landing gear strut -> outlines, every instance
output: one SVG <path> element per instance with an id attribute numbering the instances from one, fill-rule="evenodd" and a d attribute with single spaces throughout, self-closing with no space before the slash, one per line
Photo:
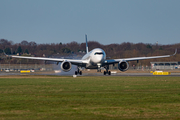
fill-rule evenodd
<path id="1" fill-rule="evenodd" d="M 98 66 L 97 72 L 101 72 L 101 64 L 97 64 Z"/>
<path id="2" fill-rule="evenodd" d="M 76 72 L 75 70 L 75 75 L 80 74 L 78 75 L 82 75 L 82 72 L 78 66 L 78 68 Z"/>
<path id="3" fill-rule="evenodd" d="M 109 70 L 109 66 L 105 66 L 107 67 L 103 67 L 107 70 L 105 72 L 104 70 L 104 75 L 109 74 L 107 75 L 111 75 L 111 71 L 107 71 Z"/>

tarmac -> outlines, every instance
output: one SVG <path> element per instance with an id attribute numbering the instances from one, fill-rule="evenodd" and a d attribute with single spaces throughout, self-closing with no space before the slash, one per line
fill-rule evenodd
<path id="1" fill-rule="evenodd" d="M 110 75 L 104 75 L 103 73 L 97 72 L 93 72 L 87 73 L 89 72 L 85 72 L 81 75 L 76 75 L 79 76 L 110 76 L 108 77 L 113 76 L 147 76 L 151 77 L 158 76 L 167 76 L 165 77 L 172 76 L 176 76 L 180 77 L 180 72 L 171 72 L 171 74 L 169 75 L 153 75 L 153 73 L 147 72 L 142 72 L 144 73 L 139 72 L 135 73 L 137 72 L 125 72 L 113 73 Z M 75 75 L 71 72 L 72 73 L 61 72 L 63 73 L 47 72 L 36 72 L 28 73 L 12 72 L 0 72 L 0 76 L 6 76 L 21 75 L 46 75 L 61 76 L 72 76 Z"/>

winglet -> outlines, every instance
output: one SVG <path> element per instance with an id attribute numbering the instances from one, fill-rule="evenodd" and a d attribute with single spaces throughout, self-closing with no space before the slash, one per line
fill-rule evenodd
<path id="1" fill-rule="evenodd" d="M 175 52 L 172 56 L 176 55 L 177 51 L 177 47 L 175 51 Z"/>
<path id="2" fill-rule="evenodd" d="M 86 53 L 88 53 L 88 44 L 87 39 L 87 35 L 85 33 L 86 45 Z"/>
<path id="3" fill-rule="evenodd" d="M 7 55 L 4 50 L 3 48 L 3 52 L 6 57 L 10 57 L 10 55 Z"/>
<path id="4" fill-rule="evenodd" d="M 8 56 L 5 52 L 3 48 L 3 52 L 5 56 Z"/>

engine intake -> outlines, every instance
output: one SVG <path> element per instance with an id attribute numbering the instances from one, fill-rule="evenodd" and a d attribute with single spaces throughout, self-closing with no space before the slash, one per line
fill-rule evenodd
<path id="1" fill-rule="evenodd" d="M 120 61 L 118 65 L 118 68 L 119 70 L 124 72 L 124 71 L 128 70 L 129 66 L 128 62 L 124 61 Z"/>
<path id="2" fill-rule="evenodd" d="M 67 61 L 65 61 L 61 63 L 61 69 L 66 72 L 70 71 L 72 67 L 71 63 Z"/>

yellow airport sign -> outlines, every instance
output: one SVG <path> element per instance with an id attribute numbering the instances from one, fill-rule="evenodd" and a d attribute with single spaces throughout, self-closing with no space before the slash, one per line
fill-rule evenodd
<path id="1" fill-rule="evenodd" d="M 30 70 L 21 70 L 20 73 L 30 73 Z"/>
<path id="2" fill-rule="evenodd" d="M 170 75 L 172 73 L 170 72 L 166 72 L 160 71 L 157 71 L 153 72 L 153 75 Z"/>

